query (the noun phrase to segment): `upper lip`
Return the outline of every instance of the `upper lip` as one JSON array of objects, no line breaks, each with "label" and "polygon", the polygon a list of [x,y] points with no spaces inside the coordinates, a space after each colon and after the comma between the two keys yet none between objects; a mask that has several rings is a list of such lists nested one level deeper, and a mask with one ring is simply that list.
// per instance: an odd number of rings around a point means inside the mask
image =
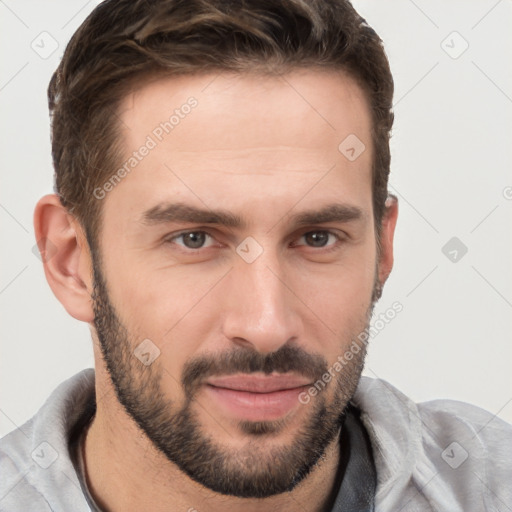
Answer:
[{"label": "upper lip", "polygon": [[275,392],[281,390],[292,389],[309,385],[310,381],[303,377],[290,374],[279,374],[256,376],[258,375],[244,375],[239,374],[212,378],[207,380],[206,384],[217,387],[240,391],[263,393]]}]

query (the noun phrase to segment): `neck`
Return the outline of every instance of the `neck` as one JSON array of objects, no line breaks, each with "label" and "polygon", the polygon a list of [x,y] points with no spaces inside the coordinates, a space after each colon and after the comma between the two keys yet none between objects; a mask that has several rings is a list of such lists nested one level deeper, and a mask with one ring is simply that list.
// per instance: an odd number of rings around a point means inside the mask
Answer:
[{"label": "neck", "polygon": [[90,493],[102,510],[112,512],[149,509],[155,512],[169,512],[178,511],[225,512],[226,508],[233,512],[282,511],[296,511],[299,503],[301,509],[317,512],[329,510],[332,503],[339,458],[339,436],[328,446],[324,456],[310,473],[293,491],[267,498],[253,499],[228,496],[217,493],[200,485],[185,474],[158,450],[127,414],[117,400],[113,389],[105,389],[106,380],[97,376],[96,384],[98,401],[96,414],[86,434],[84,442],[84,462],[86,470],[86,480]]}]

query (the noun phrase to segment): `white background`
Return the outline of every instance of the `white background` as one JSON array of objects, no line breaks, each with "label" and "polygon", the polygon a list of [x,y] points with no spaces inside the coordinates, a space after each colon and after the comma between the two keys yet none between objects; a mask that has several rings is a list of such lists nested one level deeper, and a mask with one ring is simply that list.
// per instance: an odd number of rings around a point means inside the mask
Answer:
[{"label": "white background", "polygon": [[[453,1],[399,0],[358,0],[353,4],[384,39],[396,84],[395,109],[396,119],[392,145],[391,190],[400,198],[400,216],[397,230],[395,267],[375,315],[399,301],[404,309],[372,340],[365,374],[386,379],[417,401],[450,398],[474,403],[512,422],[511,345],[512,282],[511,217],[512,155],[512,4],[510,0]],[[40,260],[32,253],[35,242],[32,224],[33,209],[38,197],[53,191],[46,87],[70,37],[97,1],[0,1],[0,48],[1,54],[0,99],[1,116],[0,157],[1,184],[0,189],[1,254],[0,277],[0,436],[32,417],[58,383],[93,364],[89,327],[68,316],[47,285]],[[30,46],[46,30],[59,45],[55,52],[44,60]],[[468,253],[454,263],[440,250],[454,236],[467,246]]]}]

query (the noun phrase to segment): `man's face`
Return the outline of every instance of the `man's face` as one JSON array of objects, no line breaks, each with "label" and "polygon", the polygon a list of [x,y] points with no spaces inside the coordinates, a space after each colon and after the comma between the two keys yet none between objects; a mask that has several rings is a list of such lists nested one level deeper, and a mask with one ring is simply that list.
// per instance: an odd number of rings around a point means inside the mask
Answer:
[{"label": "man's face", "polygon": [[[127,161],[137,151],[124,178],[104,197],[102,228],[95,264],[95,327],[119,401],[156,447],[193,479],[217,492],[245,497],[264,497],[290,490],[304,478],[330,445],[336,441],[344,408],[355,390],[364,363],[364,347],[349,361],[342,357],[368,324],[376,282],[376,245],[372,206],[370,111],[364,95],[354,81],[340,74],[303,71],[278,77],[215,75],[161,79],[148,84],[124,100],[120,113]],[[298,398],[330,369],[332,379],[306,403]],[[164,124],[174,114],[171,127]]]}]

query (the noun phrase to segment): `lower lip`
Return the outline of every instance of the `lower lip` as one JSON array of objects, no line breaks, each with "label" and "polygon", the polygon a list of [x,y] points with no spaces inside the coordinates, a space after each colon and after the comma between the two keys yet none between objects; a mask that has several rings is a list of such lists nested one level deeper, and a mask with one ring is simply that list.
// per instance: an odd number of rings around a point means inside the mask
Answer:
[{"label": "lower lip", "polygon": [[207,385],[205,387],[209,394],[219,406],[238,419],[242,419],[250,421],[268,421],[280,419],[287,414],[300,405],[299,394],[305,390],[307,386],[265,393],[258,393],[234,390]]}]

